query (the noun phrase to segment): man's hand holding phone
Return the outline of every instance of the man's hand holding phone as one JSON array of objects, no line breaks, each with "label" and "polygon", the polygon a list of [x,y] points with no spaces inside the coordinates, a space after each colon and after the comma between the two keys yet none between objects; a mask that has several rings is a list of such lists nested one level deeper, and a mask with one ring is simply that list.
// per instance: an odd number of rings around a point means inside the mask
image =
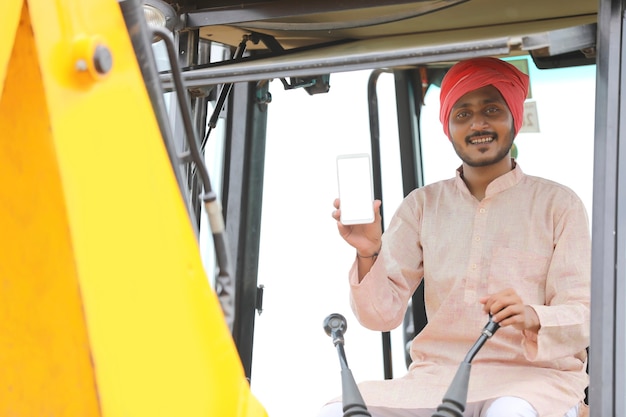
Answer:
[{"label": "man's hand holding phone", "polygon": [[375,214],[373,223],[349,225],[344,225],[340,220],[341,212],[340,199],[338,198],[334,200],[335,210],[331,216],[337,221],[338,230],[341,236],[345,241],[356,249],[360,257],[365,258],[371,257],[380,250],[382,232],[380,211],[381,201],[376,199],[372,204],[372,209]]},{"label": "man's hand holding phone", "polygon": [[338,231],[344,240],[356,249],[358,258],[375,260],[381,245],[382,232],[380,210],[381,200],[374,200],[372,167],[369,154],[351,154],[347,155],[338,155],[337,160],[337,173],[339,198],[335,199],[333,217],[337,222]]}]

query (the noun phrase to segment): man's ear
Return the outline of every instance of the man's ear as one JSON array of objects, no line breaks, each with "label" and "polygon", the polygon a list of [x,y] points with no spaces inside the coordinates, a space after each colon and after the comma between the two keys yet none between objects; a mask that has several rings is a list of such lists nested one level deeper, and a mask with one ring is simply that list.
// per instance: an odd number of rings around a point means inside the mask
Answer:
[{"label": "man's ear", "polygon": [[513,143],[509,152],[510,152],[510,156],[515,159],[517,159],[518,153],[518,149],[515,143]]}]

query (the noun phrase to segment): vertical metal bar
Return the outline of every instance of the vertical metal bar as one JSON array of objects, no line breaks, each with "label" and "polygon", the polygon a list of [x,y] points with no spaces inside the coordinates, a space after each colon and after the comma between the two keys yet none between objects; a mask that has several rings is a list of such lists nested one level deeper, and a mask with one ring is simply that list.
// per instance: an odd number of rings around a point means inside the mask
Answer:
[{"label": "vertical metal bar", "polygon": [[223,193],[223,205],[226,216],[226,230],[231,246],[229,251],[235,264],[235,319],[233,329],[233,336],[247,377],[251,379],[251,371],[256,300],[261,216],[266,135],[267,114],[256,102],[256,83],[240,83],[234,85],[228,102],[227,137]]},{"label": "vertical metal bar", "polygon": [[[206,121],[208,116],[208,106],[210,90],[198,89],[195,93],[192,105],[193,118],[193,122],[199,138],[203,138],[206,125]],[[197,65],[202,65],[210,62],[211,56],[210,50],[211,48],[211,42],[206,40],[199,39],[199,34],[196,32],[196,53],[193,62]],[[193,182],[192,196],[198,196],[201,190],[201,186],[197,178]],[[198,214],[196,220],[199,229],[200,227],[200,203],[196,197],[196,202],[193,207]],[[204,148],[200,148],[204,157]],[[197,91],[203,91],[202,95]]]},{"label": "vertical metal bar", "polygon": [[[182,155],[189,150],[187,140],[186,134],[178,100],[177,94],[171,92],[165,95],[165,99],[167,103],[170,124],[172,128],[173,142],[174,149],[177,151],[178,155]],[[191,182],[192,175],[190,175],[192,164],[185,163],[175,167],[186,179],[186,202],[192,211],[193,215],[194,227],[199,224],[198,220],[200,217],[198,192],[203,188],[199,184],[199,189],[194,189]],[[189,65],[191,63],[186,59],[192,57],[188,53],[189,43],[190,37],[188,32],[178,32],[173,34],[173,41],[179,51],[175,62],[179,64],[181,68]],[[156,44],[152,47],[161,51],[167,57],[165,42],[161,41]],[[171,63],[169,58],[165,61],[161,61],[163,68],[159,69],[161,71],[171,71]]]},{"label": "vertical metal bar", "polygon": [[[376,87],[379,76],[385,72],[392,72],[389,70],[379,69],[371,72],[368,82],[368,101],[370,134],[370,141],[372,160],[372,165],[374,188],[374,198],[382,200],[383,195],[382,186],[381,154],[380,149],[380,128],[378,106],[378,100]],[[384,378],[389,379],[393,378],[393,372],[391,350],[391,341],[390,332],[382,332],[381,337],[382,341],[383,361]],[[384,216],[382,205],[380,209],[382,228],[384,231]]]},{"label": "vertical metal bar", "polygon": [[[174,33],[174,42],[178,50],[177,62],[180,68],[185,68],[197,63],[197,46],[199,34],[197,30],[185,31]],[[199,178],[195,173],[197,171],[193,163],[188,163],[185,168],[185,171],[189,193],[189,203],[193,210],[195,215],[194,221],[197,228],[200,229],[201,209],[201,205],[200,194],[202,193],[203,187]],[[181,153],[189,150],[188,141],[194,138],[187,138],[183,120],[176,94],[170,94],[170,115],[174,129],[174,136],[176,141],[176,147]],[[204,129],[197,129],[195,121],[195,100],[191,100],[190,106],[194,120],[194,126],[199,138]]]},{"label": "vertical metal bar", "polygon": [[[374,195],[376,199],[382,199],[382,180],[380,142],[380,128],[378,107],[377,84],[378,79],[382,73],[390,73],[392,70],[379,69],[372,71],[368,80],[368,105],[369,115],[370,137],[370,141],[372,160],[372,165],[374,189]],[[384,220],[383,209],[381,206],[381,216]],[[384,222],[383,220],[383,230],[384,228]]]},{"label": "vertical metal bar", "polygon": [[[201,65],[210,62],[210,42],[199,38],[199,34],[196,29],[195,31],[188,31],[186,36],[180,38],[179,53],[179,61],[183,67],[195,65]],[[207,108],[209,99],[208,94],[205,89],[199,88],[190,90],[191,96],[191,106],[193,125],[199,139],[204,136],[207,116]],[[191,204],[196,214],[196,224],[199,230],[201,222],[201,206],[200,195],[202,192],[202,184],[199,177],[196,175],[197,171],[196,167],[192,164],[188,164],[187,169],[187,179],[189,184]],[[200,150],[204,158],[204,146]]]},{"label": "vertical metal bar", "polygon": [[[625,45],[624,32],[624,2],[620,0],[601,0],[599,4],[598,46],[596,94],[594,165],[594,185],[593,208],[591,308],[590,382],[589,393],[590,414],[596,417],[617,416],[616,391],[619,382],[622,390],[620,402],[623,411],[624,382],[623,372],[624,359],[623,340],[625,329],[624,308],[625,296],[616,292],[618,288],[624,289],[624,229],[626,218],[623,206],[624,191],[618,202],[619,178],[625,175],[619,171],[619,161],[626,161],[623,146],[620,153],[620,144],[626,131],[626,117],[622,117],[625,97],[620,95],[624,72],[622,51]],[[620,363],[622,367],[622,376],[616,378],[616,367]],[[621,317],[616,316],[616,303],[620,304]],[[622,344],[622,351],[615,353],[618,343]],[[624,177],[620,186],[624,189]]]},{"label": "vertical metal bar", "polygon": [[421,149],[421,140],[419,126],[419,115],[421,111],[422,99],[422,90],[420,78],[417,70],[399,70],[394,72],[396,89],[396,102],[399,134],[403,189],[405,196],[413,190],[424,185]]}]

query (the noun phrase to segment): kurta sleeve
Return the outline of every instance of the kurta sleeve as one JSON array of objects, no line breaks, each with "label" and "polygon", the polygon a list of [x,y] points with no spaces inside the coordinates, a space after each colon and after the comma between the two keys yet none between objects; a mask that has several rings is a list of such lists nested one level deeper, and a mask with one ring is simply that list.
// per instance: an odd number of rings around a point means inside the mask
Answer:
[{"label": "kurta sleeve", "polygon": [[524,353],[530,361],[553,361],[566,356],[577,356],[584,362],[585,348],[589,345],[590,329],[590,285],[591,263],[591,242],[587,215],[583,203],[573,195],[569,201],[564,201],[564,213],[556,220],[554,232],[554,251],[548,271],[545,290],[546,298],[546,305],[530,305],[538,314],[541,326],[538,334],[524,332]]},{"label": "kurta sleeve", "polygon": [[394,215],[388,228],[383,235],[381,251],[373,266],[360,282],[358,283],[357,262],[354,263],[350,271],[350,297],[351,307],[356,317],[362,325],[372,330],[383,331],[389,331],[399,326],[402,322],[411,296],[419,284],[423,276],[423,263],[420,242],[420,226],[421,214],[416,196],[418,189],[405,198]]}]

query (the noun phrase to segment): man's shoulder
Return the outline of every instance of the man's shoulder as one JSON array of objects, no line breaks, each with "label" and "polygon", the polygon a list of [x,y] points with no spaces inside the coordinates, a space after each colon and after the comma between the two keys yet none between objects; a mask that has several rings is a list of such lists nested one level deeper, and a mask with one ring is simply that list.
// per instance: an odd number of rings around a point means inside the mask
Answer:
[{"label": "man's shoulder", "polygon": [[527,186],[533,188],[542,193],[550,193],[563,198],[568,198],[576,200],[580,200],[580,199],[576,192],[568,186],[558,182],[557,181],[542,177],[525,174],[523,181]]}]

